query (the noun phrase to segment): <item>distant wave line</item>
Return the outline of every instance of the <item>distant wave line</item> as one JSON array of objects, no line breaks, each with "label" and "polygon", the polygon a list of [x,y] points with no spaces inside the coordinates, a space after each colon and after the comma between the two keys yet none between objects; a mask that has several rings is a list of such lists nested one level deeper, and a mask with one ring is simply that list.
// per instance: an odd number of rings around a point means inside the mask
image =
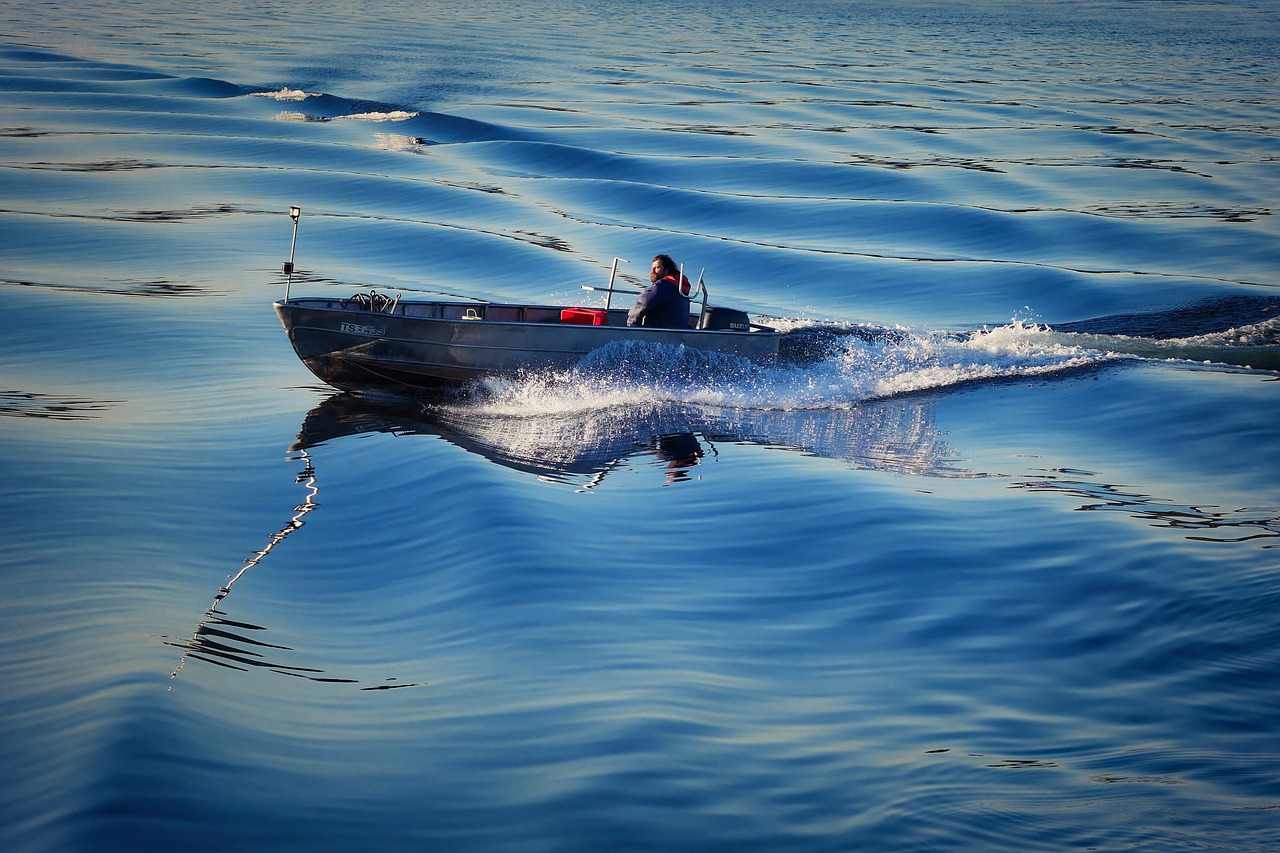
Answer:
[{"label": "distant wave line", "polygon": [[[954,258],[935,258],[796,246],[727,237],[723,235],[663,228],[629,223],[594,221],[572,215],[562,210],[555,210],[561,217],[585,225],[695,237],[753,247],[845,257],[858,257],[882,260],[927,263],[961,263],[1023,266],[1069,272],[1085,275],[1129,275],[1174,278],[1258,287],[1273,287],[1276,285],[1186,273],[1159,272],[1119,269],[1089,269],[1055,265],[1041,262],[1011,259]],[[487,229],[435,221],[366,214],[319,213],[314,215],[423,225],[515,240],[540,246],[539,242],[514,234],[506,234]]]},{"label": "distant wave line", "polygon": [[[1276,284],[1240,279],[1233,279],[1199,274],[1116,268],[1088,268],[1058,265],[1029,260],[970,257],[929,257],[792,245],[729,237],[723,235],[629,223],[594,221],[559,210],[554,210],[562,218],[585,225],[694,237],[746,246],[812,254],[919,263],[985,264],[1045,269],[1094,276],[1132,275],[1168,279],[1178,279],[1255,287],[1275,288]],[[500,238],[566,252],[574,252],[570,245],[554,237],[523,232],[505,232],[447,222],[380,215],[313,212],[309,216],[320,216],[421,225]],[[23,210],[0,208],[0,215],[77,219],[96,221],[178,221],[142,217],[123,213],[117,215]],[[277,211],[240,209],[208,215],[230,215],[234,213],[277,216]],[[9,281],[4,283],[40,286],[37,282]],[[337,174],[365,174],[325,170],[306,170]]]},{"label": "distant wave line", "polygon": [[585,225],[618,228],[700,238],[753,247],[845,257],[858,257],[882,260],[928,263],[987,264],[1037,268],[1068,272],[1084,275],[1128,275],[1201,281],[1257,287],[1276,287],[1271,284],[1196,274],[1120,269],[1092,269],[1063,266],[1028,260],[955,257],[946,258],[918,257],[871,252],[797,246],[727,237],[722,235],[613,222],[596,222],[569,215],[561,211],[562,216]]},{"label": "distant wave line", "polygon": [[229,292],[206,289],[191,283],[160,279],[132,281],[138,288],[128,289],[113,285],[106,280],[101,288],[88,285],[13,279],[0,279],[0,286],[25,287],[95,295],[99,296],[108,294],[130,297],[165,298],[182,298],[220,296],[225,296]]}]

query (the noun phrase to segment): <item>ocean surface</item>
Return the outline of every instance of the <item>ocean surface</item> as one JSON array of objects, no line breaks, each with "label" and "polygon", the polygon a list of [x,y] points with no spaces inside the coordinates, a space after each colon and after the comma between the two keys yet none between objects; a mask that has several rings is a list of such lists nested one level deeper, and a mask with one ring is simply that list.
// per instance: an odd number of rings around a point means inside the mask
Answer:
[{"label": "ocean surface", "polygon": [[[4,851],[1280,851],[1280,4],[1272,0],[546,2],[8,2],[0,11],[0,843]],[[633,285],[659,251],[704,274],[712,297],[787,331],[785,360],[771,368],[707,362],[676,350],[604,351],[557,375],[505,380],[427,404],[354,398],[323,386],[296,359],[270,306],[284,294],[293,204],[300,207],[293,295],[439,294],[598,307],[613,258]]]}]

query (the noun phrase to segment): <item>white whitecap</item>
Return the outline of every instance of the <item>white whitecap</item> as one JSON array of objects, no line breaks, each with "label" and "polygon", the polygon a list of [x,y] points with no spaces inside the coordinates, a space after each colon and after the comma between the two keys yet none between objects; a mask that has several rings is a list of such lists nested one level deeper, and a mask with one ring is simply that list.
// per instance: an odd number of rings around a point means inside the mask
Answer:
[{"label": "white whitecap", "polygon": [[314,96],[301,90],[296,90],[285,87],[277,91],[251,93],[255,96],[268,98],[280,101],[302,101]]},{"label": "white whitecap", "polygon": [[295,111],[281,111],[273,118],[278,121],[307,122],[318,122],[327,121],[328,119],[324,117],[307,114]]},{"label": "white whitecap", "polygon": [[370,112],[346,115],[337,117],[343,119],[376,122],[397,122],[407,120],[416,117],[419,113],[413,112],[397,110],[388,112]]}]

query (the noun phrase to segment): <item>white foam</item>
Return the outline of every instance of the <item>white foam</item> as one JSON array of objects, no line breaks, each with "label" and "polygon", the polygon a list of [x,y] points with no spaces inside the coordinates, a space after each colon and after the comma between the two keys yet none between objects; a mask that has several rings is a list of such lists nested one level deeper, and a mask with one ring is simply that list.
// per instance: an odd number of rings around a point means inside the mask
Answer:
[{"label": "white foam", "polygon": [[378,149],[397,152],[412,151],[419,149],[423,144],[423,140],[418,137],[399,134],[378,132],[374,134],[373,147]]},{"label": "white foam", "polygon": [[1184,346],[1208,347],[1212,346],[1231,347],[1271,347],[1280,346],[1280,317],[1273,317],[1259,323],[1243,325],[1217,332],[1180,339],[1172,342]]},{"label": "white foam", "polygon": [[760,410],[847,409],[872,400],[1002,378],[1043,376],[1100,363],[1116,357],[1113,353],[1066,344],[1042,327],[1016,320],[1008,325],[964,337],[946,333],[899,330],[875,338],[853,335],[834,338],[829,353],[817,362],[791,366],[763,367],[740,358],[689,349],[634,342],[614,344],[591,353],[572,369],[512,379],[488,380],[476,411],[494,416],[554,416],[620,406],[629,407],[677,403]]},{"label": "white foam", "polygon": [[1179,338],[1155,338],[1083,333],[1052,333],[1058,340],[1107,352],[1114,357],[1133,357],[1165,361],[1192,362],[1213,365],[1229,365],[1269,371],[1280,370],[1280,318],[1271,318],[1260,323],[1240,326],[1210,333]]},{"label": "white foam", "polygon": [[286,87],[274,92],[261,92],[251,93],[255,96],[268,98],[280,101],[302,101],[315,96],[300,90],[294,90]]},{"label": "white foam", "polygon": [[1044,328],[1016,320],[1008,325],[963,337],[947,333],[899,330],[892,334],[869,340],[858,337],[845,338],[830,356],[814,366],[778,372],[773,387],[776,397],[772,405],[795,408],[845,407],[870,400],[988,380],[1025,376],[1041,376],[1094,364],[1109,359],[1111,354],[1063,344],[1052,338]]},{"label": "white foam", "polygon": [[368,112],[334,117],[340,119],[376,122],[395,122],[404,121],[415,117],[420,113],[397,110],[388,112]]}]

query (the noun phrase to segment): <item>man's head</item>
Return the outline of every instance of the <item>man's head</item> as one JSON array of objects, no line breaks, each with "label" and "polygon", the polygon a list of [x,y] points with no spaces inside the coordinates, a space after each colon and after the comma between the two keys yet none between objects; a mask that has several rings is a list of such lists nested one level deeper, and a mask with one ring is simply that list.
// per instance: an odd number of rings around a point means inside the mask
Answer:
[{"label": "man's head", "polygon": [[652,283],[667,276],[675,277],[679,275],[679,270],[671,257],[665,254],[659,254],[654,257],[651,267],[650,279]]}]

